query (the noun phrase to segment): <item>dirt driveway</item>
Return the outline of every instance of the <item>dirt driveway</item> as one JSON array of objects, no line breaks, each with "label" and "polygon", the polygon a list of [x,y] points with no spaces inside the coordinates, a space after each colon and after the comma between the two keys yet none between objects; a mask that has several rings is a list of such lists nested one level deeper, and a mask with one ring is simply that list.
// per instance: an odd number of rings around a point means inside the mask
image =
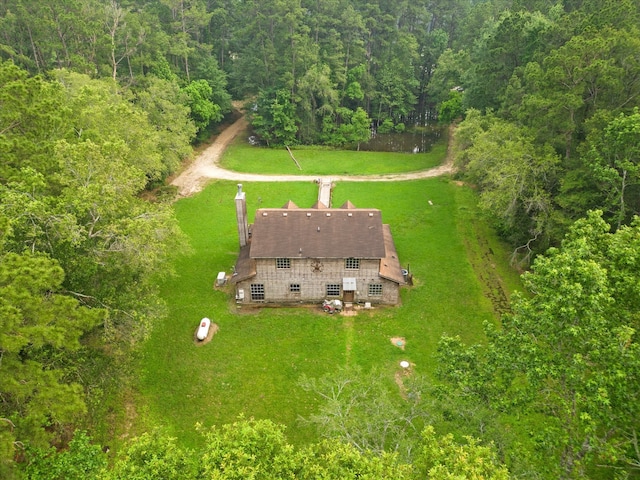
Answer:
[{"label": "dirt driveway", "polygon": [[[219,167],[219,161],[224,151],[234,138],[246,130],[248,124],[244,116],[243,116],[223,131],[210,146],[205,149],[182,173],[172,180],[171,185],[178,187],[178,195],[184,197],[189,196],[201,191],[210,179],[220,179],[246,182],[316,181],[319,176],[301,175],[274,175],[252,174],[229,171]],[[452,155],[448,152],[446,160],[442,165],[423,171],[383,175],[339,175],[330,177],[332,181],[401,181],[434,177],[454,172]]]}]

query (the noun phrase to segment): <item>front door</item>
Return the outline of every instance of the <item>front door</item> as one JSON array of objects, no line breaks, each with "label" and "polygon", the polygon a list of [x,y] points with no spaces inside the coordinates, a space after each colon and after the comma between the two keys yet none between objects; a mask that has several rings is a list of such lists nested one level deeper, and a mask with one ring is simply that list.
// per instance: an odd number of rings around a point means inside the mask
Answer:
[{"label": "front door", "polygon": [[354,291],[343,291],[343,301],[346,303],[353,303],[354,299]]}]

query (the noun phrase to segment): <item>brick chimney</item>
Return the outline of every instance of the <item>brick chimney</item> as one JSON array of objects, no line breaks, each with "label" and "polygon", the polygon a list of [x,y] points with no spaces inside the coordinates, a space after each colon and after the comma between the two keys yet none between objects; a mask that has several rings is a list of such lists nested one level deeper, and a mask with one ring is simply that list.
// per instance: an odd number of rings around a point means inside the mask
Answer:
[{"label": "brick chimney", "polygon": [[238,184],[238,191],[235,197],[236,213],[240,247],[245,247],[248,243],[249,235],[247,218],[246,199],[245,192],[242,191],[242,184]]}]

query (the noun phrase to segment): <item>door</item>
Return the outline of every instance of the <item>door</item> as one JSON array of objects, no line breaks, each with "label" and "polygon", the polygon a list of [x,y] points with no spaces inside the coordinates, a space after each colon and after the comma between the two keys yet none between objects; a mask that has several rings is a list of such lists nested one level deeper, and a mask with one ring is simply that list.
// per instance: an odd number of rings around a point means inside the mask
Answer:
[{"label": "door", "polygon": [[346,302],[352,303],[354,300],[354,291],[343,291],[343,300],[346,304]]}]

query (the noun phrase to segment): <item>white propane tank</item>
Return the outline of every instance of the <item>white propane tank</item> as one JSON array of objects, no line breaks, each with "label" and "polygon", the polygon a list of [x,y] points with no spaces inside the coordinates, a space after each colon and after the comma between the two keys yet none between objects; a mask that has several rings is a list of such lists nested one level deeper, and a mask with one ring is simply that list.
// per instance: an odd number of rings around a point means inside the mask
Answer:
[{"label": "white propane tank", "polygon": [[201,341],[207,338],[207,337],[211,322],[210,319],[209,319],[205,317],[201,320],[200,325],[197,332],[197,339]]}]

